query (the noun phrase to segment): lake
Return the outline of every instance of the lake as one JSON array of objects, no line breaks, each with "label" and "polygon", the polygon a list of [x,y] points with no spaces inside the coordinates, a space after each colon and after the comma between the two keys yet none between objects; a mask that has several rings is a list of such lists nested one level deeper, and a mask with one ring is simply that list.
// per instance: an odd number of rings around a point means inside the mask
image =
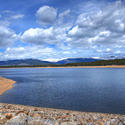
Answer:
[{"label": "lake", "polygon": [[0,96],[0,102],[10,103],[15,104],[19,104],[36,106],[54,108],[73,110],[92,112],[114,113],[118,113],[125,114],[125,68],[17,68],[15,69],[0,69],[0,76],[1,76],[15,80],[17,82],[14,85],[13,89],[6,91],[4,94]]}]

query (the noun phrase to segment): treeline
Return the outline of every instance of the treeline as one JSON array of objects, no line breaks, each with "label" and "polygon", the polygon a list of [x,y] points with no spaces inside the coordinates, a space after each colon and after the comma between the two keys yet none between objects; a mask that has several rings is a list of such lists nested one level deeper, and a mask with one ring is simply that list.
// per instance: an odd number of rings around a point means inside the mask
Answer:
[{"label": "treeline", "polygon": [[0,68],[25,68],[25,67],[27,68],[30,67],[28,68],[33,67],[61,67],[76,66],[99,66],[114,65],[125,65],[125,59],[115,59],[113,60],[101,60],[93,62],[89,62],[75,63],[61,64],[63,65],[55,64],[41,65],[20,65],[6,66],[0,66]]},{"label": "treeline", "polygon": [[4,66],[0,66],[0,68],[25,68],[38,67],[55,67],[59,65],[53,64],[49,64],[47,65],[16,65]]},{"label": "treeline", "polygon": [[89,62],[79,63],[72,63],[66,64],[63,66],[100,66],[113,65],[125,65],[125,59],[116,59],[112,60],[101,60],[93,62]]}]

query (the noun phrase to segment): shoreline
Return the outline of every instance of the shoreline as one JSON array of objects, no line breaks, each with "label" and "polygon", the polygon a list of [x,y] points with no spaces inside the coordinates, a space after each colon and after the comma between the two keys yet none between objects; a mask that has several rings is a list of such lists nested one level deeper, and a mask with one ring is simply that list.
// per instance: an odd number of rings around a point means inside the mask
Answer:
[{"label": "shoreline", "polygon": [[59,109],[47,108],[30,106],[18,105],[14,104],[0,103],[0,124],[11,125],[15,124],[26,125],[124,125],[125,123],[125,115],[115,114],[101,113],[83,112],[67,110]]},{"label": "shoreline", "polygon": [[56,67],[52,66],[48,67],[50,66],[46,67],[27,67],[29,66],[25,67],[0,67],[0,69],[7,69],[11,68],[9,69],[22,68],[125,68],[125,65],[108,65],[104,66],[61,66],[57,67],[59,66]]},{"label": "shoreline", "polygon": [[[70,66],[62,67],[64,66],[60,67],[31,67],[32,68],[125,68],[125,65],[108,65],[106,66]],[[30,67],[29,67],[29,68],[30,68]]]},{"label": "shoreline", "polygon": [[13,88],[13,84],[17,82],[16,81],[2,77],[0,75],[0,95],[1,95],[8,90],[12,89]]}]

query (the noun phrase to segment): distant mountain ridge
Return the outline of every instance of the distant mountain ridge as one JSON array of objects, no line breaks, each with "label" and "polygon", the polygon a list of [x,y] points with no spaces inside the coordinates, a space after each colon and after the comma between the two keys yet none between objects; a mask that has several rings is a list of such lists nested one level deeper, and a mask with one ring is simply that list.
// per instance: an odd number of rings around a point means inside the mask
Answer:
[{"label": "distant mountain ridge", "polygon": [[26,66],[31,65],[43,65],[54,64],[52,62],[44,61],[43,61],[36,59],[20,59],[18,60],[10,60],[4,61],[0,61],[0,66],[7,66],[12,65],[10,66],[18,65],[16,66],[23,65],[25,66],[28,65]]},{"label": "distant mountain ridge", "polygon": [[100,59],[88,58],[66,58],[68,59],[61,60],[57,62],[41,61],[43,60],[33,59],[20,59],[14,60],[0,61],[0,66],[18,66],[25,65],[23,66],[36,65],[42,65],[57,64],[61,64],[74,63],[89,62],[94,62],[99,60]]},{"label": "distant mountain ridge", "polygon": [[75,63],[88,62],[94,62],[99,60],[100,59],[88,58],[66,58],[68,59],[61,60],[55,63],[58,64],[62,64]]}]

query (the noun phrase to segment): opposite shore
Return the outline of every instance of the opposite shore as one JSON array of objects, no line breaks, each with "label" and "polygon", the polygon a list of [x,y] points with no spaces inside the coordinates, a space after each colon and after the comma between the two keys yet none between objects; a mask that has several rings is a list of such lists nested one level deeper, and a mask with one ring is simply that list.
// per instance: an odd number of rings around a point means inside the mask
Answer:
[{"label": "opposite shore", "polygon": [[0,69],[4,69],[13,68],[125,68],[125,65],[107,65],[105,66],[42,66],[44,67],[40,66],[42,67],[37,66],[39,67],[35,66],[25,66],[23,67],[24,66],[20,66],[12,67],[14,66],[10,67],[0,67]]},{"label": "opposite shore", "polygon": [[108,65],[106,66],[68,66],[62,67],[64,66],[60,67],[32,67],[35,68],[125,68],[125,65]]},{"label": "opposite shore", "polygon": [[0,95],[1,95],[6,91],[12,88],[13,88],[13,84],[17,82],[15,81],[10,79],[4,78],[0,76]]}]

